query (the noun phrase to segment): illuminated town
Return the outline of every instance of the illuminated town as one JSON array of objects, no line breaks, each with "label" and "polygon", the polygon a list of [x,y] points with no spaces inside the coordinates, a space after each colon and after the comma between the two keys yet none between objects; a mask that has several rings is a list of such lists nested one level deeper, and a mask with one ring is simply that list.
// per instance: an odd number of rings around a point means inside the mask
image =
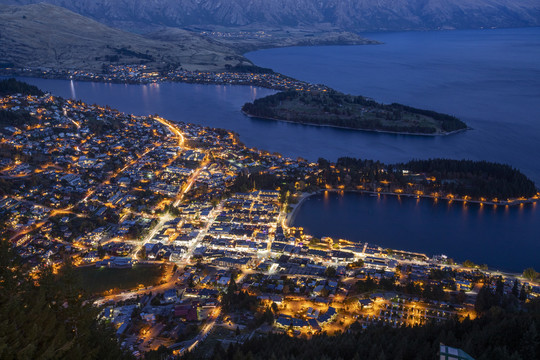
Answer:
[{"label": "illuminated town", "polygon": [[[227,71],[220,72],[202,71],[188,71],[180,68],[168,71],[157,71],[150,68],[146,65],[135,64],[131,65],[105,65],[100,73],[81,70],[64,70],[37,68],[16,68],[0,69],[0,75],[14,75],[87,81],[138,84],[162,83],[167,81],[202,84],[235,85],[248,85],[279,90],[316,91],[327,91],[331,88],[324,85],[297,80],[283,74],[275,73],[269,69],[264,69],[253,67],[247,72],[242,69],[236,69],[232,68]],[[261,72],[252,72],[259,69]]]},{"label": "illuminated town", "polygon": [[[13,94],[0,99],[1,110],[21,115],[16,124],[2,127],[0,141],[2,154],[0,215],[3,225],[1,231],[36,279],[49,266],[57,270],[68,261],[74,265],[95,304],[101,307],[99,318],[114,325],[119,344],[138,358],[148,351],[166,347],[178,356],[188,351],[212,351],[214,344],[241,343],[258,334],[279,333],[308,338],[319,333],[333,334],[382,323],[395,327],[420,325],[430,321],[475,318],[475,298],[484,285],[515,295],[522,303],[540,296],[540,286],[521,275],[502,273],[467,261],[459,264],[443,255],[433,256],[326,237],[318,239],[291,225],[296,208],[311,193],[345,190],[345,186],[324,183],[322,165],[245,147],[232,132],[189,124],[172,122],[157,116],[132,116],[109,108],[51,96]],[[356,186],[356,190],[400,195],[425,196],[423,184],[437,179],[413,174],[406,190],[386,180]],[[498,200],[458,198],[451,194],[428,194],[444,201],[472,201],[494,205]],[[509,203],[531,199],[508,199]]]}]

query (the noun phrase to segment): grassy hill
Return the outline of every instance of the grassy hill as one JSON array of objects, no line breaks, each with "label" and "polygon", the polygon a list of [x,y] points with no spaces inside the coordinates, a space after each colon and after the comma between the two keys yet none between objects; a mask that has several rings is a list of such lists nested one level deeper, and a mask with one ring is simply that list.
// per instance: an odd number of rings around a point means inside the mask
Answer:
[{"label": "grassy hill", "polygon": [[228,48],[188,31],[182,31],[182,37],[171,41],[152,39],[136,34],[114,29],[61,7],[42,3],[23,6],[0,5],[0,62],[3,66],[36,67],[63,69],[98,70],[105,64],[147,64],[150,68],[157,69],[170,65],[182,67],[187,70],[222,70],[227,65],[233,66],[251,64],[248,60]]}]

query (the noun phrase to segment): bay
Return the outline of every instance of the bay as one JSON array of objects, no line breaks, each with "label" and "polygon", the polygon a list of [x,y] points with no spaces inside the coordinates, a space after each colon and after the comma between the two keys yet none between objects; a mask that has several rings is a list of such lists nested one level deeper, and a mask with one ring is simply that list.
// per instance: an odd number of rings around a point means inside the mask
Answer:
[{"label": "bay", "polygon": [[304,228],[305,232],[317,237],[329,236],[388,248],[425,253],[429,255],[444,254],[460,262],[468,259],[478,264],[487,264],[492,268],[519,273],[528,267],[540,268],[540,217],[539,204],[531,204],[515,207],[467,204],[442,200],[435,201],[431,199],[387,195],[375,196],[351,192],[340,193],[327,192],[309,197],[301,204],[294,217],[293,225]]}]

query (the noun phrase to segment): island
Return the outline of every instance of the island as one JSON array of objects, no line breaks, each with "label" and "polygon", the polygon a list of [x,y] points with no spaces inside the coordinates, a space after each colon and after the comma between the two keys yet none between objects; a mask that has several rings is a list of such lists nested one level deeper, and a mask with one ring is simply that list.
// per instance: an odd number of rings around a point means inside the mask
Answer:
[{"label": "island", "polygon": [[419,109],[397,103],[387,104],[382,104],[365,97],[345,94],[331,89],[324,89],[320,91],[303,91],[289,90],[258,99],[251,103],[246,103],[241,110],[248,116],[267,119],[287,121],[304,124],[338,127],[359,130],[387,132],[420,135],[446,135],[468,129],[467,125],[456,117],[429,110]]}]

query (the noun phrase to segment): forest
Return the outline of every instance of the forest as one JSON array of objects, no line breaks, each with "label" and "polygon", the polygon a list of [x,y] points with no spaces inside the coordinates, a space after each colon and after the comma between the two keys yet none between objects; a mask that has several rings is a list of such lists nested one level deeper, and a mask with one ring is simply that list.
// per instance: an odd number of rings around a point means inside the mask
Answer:
[{"label": "forest", "polygon": [[347,95],[334,90],[314,92],[305,92],[290,90],[271,95],[260,99],[256,99],[253,103],[247,103],[242,107],[242,111],[251,116],[309,124],[342,127],[363,130],[370,130],[417,134],[444,134],[467,129],[467,125],[456,117],[428,110],[419,109],[395,103],[391,104],[382,104],[361,96]]},{"label": "forest", "polygon": [[333,188],[334,189],[376,191],[409,194],[437,194],[441,197],[451,194],[456,197],[484,201],[531,198],[538,193],[535,183],[520,171],[508,165],[483,161],[440,159],[414,160],[404,163],[388,165],[378,161],[343,157],[334,163],[322,158],[318,159],[318,171],[305,176],[300,173],[291,173],[281,177],[261,171],[248,174],[240,174],[230,188],[230,192],[245,192],[257,189],[279,189],[281,202],[290,202],[290,196],[297,191],[306,192],[314,192],[321,189]]},{"label": "forest", "polygon": [[[315,359],[330,360],[363,359],[386,360],[431,360],[437,358],[439,343],[463,349],[476,360],[526,360],[537,359],[540,354],[540,300],[534,300],[518,310],[510,310],[497,306],[493,306],[477,319],[451,320],[441,323],[431,323],[421,326],[395,328],[383,325],[375,325],[364,329],[356,322],[349,332],[331,336],[325,334],[315,335],[310,339],[294,337],[284,334],[272,334],[268,336],[256,336],[242,344],[232,344],[226,347],[216,346],[211,355],[205,358],[212,360],[307,360]],[[185,356],[187,360],[200,359],[205,357],[197,352]]]},{"label": "forest", "polygon": [[0,109],[0,127],[5,127],[9,126],[16,127],[27,125],[33,125],[39,122],[36,118],[29,113],[25,111],[11,111]]},{"label": "forest", "polygon": [[8,79],[2,80],[0,82],[0,97],[11,94],[20,93],[26,95],[32,95],[41,96],[44,94],[38,87],[22,82],[18,81],[12,77]]},{"label": "forest", "polygon": [[497,198],[501,200],[532,197],[538,193],[534,182],[517,169],[505,164],[483,161],[442,159],[413,160],[406,163],[387,165],[377,161],[350,158],[345,157],[338,159],[335,164],[331,163],[324,159],[319,159],[319,168],[323,170],[319,176],[319,182],[337,188],[341,186],[352,189],[373,184],[377,187],[382,186],[382,190],[393,191],[398,188],[402,189],[404,193],[413,193],[418,190],[426,193],[453,194],[461,197],[468,196],[474,199],[486,198],[490,200]]},{"label": "forest", "polygon": [[18,259],[9,248],[7,241],[0,241],[0,359],[132,359],[121,350],[115,336],[113,329],[106,324],[97,320],[99,310],[89,303],[86,296],[81,290],[76,274],[69,263],[62,268],[58,274],[54,274],[49,267],[40,273],[37,280],[24,273],[23,268]]}]

